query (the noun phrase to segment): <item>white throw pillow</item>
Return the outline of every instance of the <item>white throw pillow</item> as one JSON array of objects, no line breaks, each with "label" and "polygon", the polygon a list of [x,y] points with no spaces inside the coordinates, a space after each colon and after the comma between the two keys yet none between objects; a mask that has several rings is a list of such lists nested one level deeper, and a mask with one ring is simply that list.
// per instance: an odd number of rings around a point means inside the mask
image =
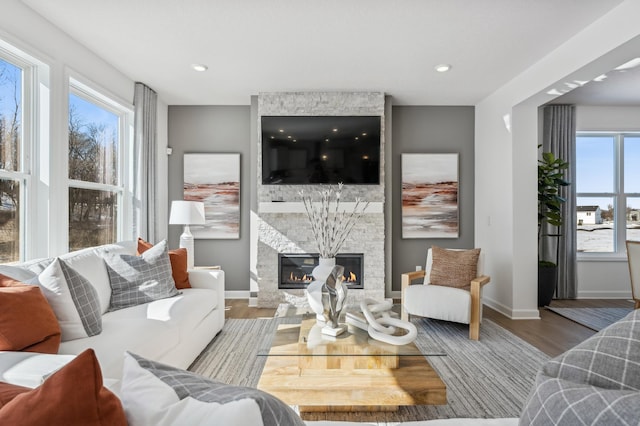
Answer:
[{"label": "white throw pillow", "polygon": [[122,403],[130,426],[208,425],[245,426],[279,425],[304,426],[303,422],[292,409],[273,396],[255,389],[228,385],[205,378],[194,373],[145,359],[127,352],[125,356],[121,396]]}]

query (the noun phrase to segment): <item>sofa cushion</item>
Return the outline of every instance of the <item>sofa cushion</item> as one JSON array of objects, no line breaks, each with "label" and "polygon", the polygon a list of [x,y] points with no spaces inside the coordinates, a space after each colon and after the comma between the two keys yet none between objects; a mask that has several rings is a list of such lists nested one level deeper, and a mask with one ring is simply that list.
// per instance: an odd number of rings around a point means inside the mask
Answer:
[{"label": "sofa cushion", "polygon": [[100,307],[97,293],[87,279],[83,277],[63,260],[56,258],[43,272],[38,275],[38,283],[57,317],[62,333],[62,341],[73,340],[95,335],[101,333],[101,318]]},{"label": "sofa cushion", "polygon": [[535,388],[527,401],[519,422],[520,426],[531,425],[596,425],[609,426],[638,424],[640,417],[640,392],[627,390],[612,390],[551,377],[539,373],[536,378]]},{"label": "sofa cushion", "polygon": [[[179,289],[191,288],[187,265],[187,251],[184,247],[179,249],[169,250],[169,255],[172,271],[172,276],[174,280],[176,288]],[[141,254],[154,246],[150,243],[139,237],[137,246],[138,254]]]},{"label": "sofa cushion", "polygon": [[81,354],[49,378],[39,387],[35,389],[23,388],[8,384],[0,384],[0,394],[8,395],[12,393],[17,395],[0,408],[0,424],[13,425],[76,425],[81,426],[100,425],[127,426],[127,420],[119,400],[113,393],[103,387],[101,372],[93,351],[89,349]]},{"label": "sofa cushion", "polygon": [[17,265],[0,265],[0,274],[20,282],[27,283],[27,281],[32,280],[37,277],[37,274],[27,269]]},{"label": "sofa cushion", "polygon": [[106,264],[112,291],[109,311],[112,311],[146,303],[155,300],[172,297],[178,294],[171,273],[171,269],[166,240],[148,250],[140,256],[131,255],[106,253],[104,257]]},{"label": "sofa cushion", "polygon": [[107,316],[109,320],[124,321],[132,319],[146,318],[163,322],[176,327],[179,331],[181,340],[188,339],[189,334],[201,323],[204,318],[217,308],[217,296],[215,290],[205,289],[185,289],[177,296],[170,298],[158,300],[149,303],[111,312]]},{"label": "sofa cushion", "polygon": [[570,350],[559,356],[548,361],[543,367],[542,372],[547,376],[608,389],[615,389],[640,391],[640,310],[635,310],[622,319],[609,326]]},{"label": "sofa cushion", "polygon": [[45,379],[75,358],[75,355],[67,355],[24,352],[5,351],[0,353],[0,381],[8,383],[27,387],[34,388],[42,384]]},{"label": "sofa cushion", "polygon": [[471,280],[477,277],[477,266],[480,253],[480,249],[462,250],[454,250],[441,248],[434,245],[432,249],[433,262],[430,272],[430,284],[460,288],[469,288]]},{"label": "sofa cushion", "polygon": [[280,425],[303,426],[304,422],[300,418],[290,407],[275,397],[256,389],[229,385],[202,377],[194,373],[151,361],[130,353],[126,353],[121,395],[130,425],[210,425],[217,424],[230,426],[259,425]]},{"label": "sofa cushion", "polygon": [[76,355],[82,352],[87,348],[93,348],[100,364],[105,378],[114,379],[120,379],[122,375],[123,355],[126,350],[134,351],[152,359],[160,359],[179,344],[180,340],[178,327],[161,321],[150,320],[145,317],[139,318],[118,319],[112,317],[112,313],[108,313],[103,316],[103,330],[101,334],[83,339],[74,340],[61,343],[59,353]]},{"label": "sofa cushion", "polygon": [[0,351],[24,351],[48,353],[57,353],[61,339],[61,330],[54,313],[39,287],[25,285],[0,274]]}]

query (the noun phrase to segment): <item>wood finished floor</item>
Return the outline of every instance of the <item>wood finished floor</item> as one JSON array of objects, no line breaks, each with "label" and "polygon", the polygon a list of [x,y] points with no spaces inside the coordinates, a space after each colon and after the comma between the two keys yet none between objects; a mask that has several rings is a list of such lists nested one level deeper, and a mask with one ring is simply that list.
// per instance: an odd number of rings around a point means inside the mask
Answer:
[{"label": "wood finished floor", "polygon": [[[559,315],[545,309],[540,310],[541,320],[512,320],[485,305],[483,312],[485,317],[498,324],[550,356],[557,356],[594,334],[594,331]],[[249,307],[247,299],[228,299],[225,306],[226,318],[246,319],[259,318],[272,318],[276,309]],[[581,300],[552,300],[551,307],[633,307],[633,303],[627,300],[591,299]]]}]

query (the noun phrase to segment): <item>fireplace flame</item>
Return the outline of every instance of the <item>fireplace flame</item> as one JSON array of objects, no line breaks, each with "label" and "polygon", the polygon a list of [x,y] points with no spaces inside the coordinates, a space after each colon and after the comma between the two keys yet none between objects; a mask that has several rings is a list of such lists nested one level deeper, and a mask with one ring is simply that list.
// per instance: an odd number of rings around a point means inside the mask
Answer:
[{"label": "fireplace flame", "polygon": [[349,272],[349,277],[343,276],[343,280],[347,282],[357,282],[357,275],[352,272]]},{"label": "fireplace flame", "polygon": [[290,282],[309,282],[312,280],[312,276],[310,275],[305,274],[301,277],[294,275],[294,272],[290,272],[289,281]]}]

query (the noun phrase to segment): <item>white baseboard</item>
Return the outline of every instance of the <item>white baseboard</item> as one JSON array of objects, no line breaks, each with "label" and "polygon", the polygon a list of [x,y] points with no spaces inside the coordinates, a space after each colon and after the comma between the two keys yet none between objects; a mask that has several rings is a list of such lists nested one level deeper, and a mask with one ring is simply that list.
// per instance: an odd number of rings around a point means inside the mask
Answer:
[{"label": "white baseboard", "polygon": [[225,291],[225,299],[249,299],[250,297],[250,292],[248,291]]},{"label": "white baseboard", "polygon": [[578,291],[577,299],[631,299],[631,291]]},{"label": "white baseboard", "polygon": [[504,315],[510,319],[516,320],[535,319],[540,319],[540,315],[538,309],[529,310],[519,309],[514,309],[492,299],[483,296],[483,304],[495,310]]}]

